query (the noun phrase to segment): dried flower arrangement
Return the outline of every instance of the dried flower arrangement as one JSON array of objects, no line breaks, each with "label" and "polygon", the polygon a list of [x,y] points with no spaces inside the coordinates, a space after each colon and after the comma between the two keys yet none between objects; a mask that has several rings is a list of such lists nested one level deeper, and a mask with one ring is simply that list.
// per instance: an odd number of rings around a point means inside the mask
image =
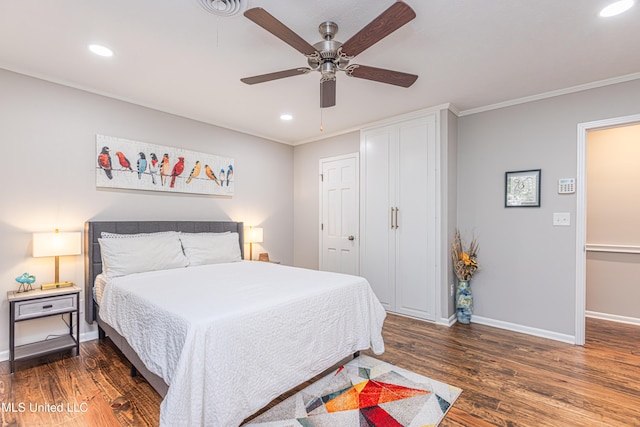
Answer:
[{"label": "dried flower arrangement", "polygon": [[456,229],[456,231],[452,245],[452,258],[454,271],[458,280],[465,281],[471,280],[473,275],[479,267],[477,262],[478,244],[474,236],[472,240],[465,251],[463,242],[460,235],[460,231]]}]

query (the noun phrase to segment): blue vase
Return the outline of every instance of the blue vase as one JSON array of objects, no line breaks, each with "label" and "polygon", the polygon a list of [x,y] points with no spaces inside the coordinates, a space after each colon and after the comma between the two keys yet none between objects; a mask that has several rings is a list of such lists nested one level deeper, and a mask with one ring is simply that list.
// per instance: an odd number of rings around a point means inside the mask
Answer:
[{"label": "blue vase", "polygon": [[468,280],[459,280],[456,290],[456,313],[458,322],[465,324],[470,324],[473,310],[473,298],[470,284]]}]

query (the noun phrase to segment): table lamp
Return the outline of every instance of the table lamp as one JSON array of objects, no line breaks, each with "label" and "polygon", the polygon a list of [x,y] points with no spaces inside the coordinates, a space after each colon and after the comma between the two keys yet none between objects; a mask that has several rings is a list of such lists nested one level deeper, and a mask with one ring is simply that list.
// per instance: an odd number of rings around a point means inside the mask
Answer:
[{"label": "table lamp", "polygon": [[253,261],[252,252],[252,243],[263,243],[263,228],[259,227],[249,227],[245,227],[244,234],[245,239],[245,243],[249,243],[250,247],[250,254],[249,259]]},{"label": "table lamp", "polygon": [[73,282],[59,282],[59,256],[77,255],[81,254],[81,232],[59,232],[57,228],[54,233],[33,233],[33,257],[46,257],[51,256],[55,257],[55,282],[41,285],[41,289],[48,289],[72,286]]}]

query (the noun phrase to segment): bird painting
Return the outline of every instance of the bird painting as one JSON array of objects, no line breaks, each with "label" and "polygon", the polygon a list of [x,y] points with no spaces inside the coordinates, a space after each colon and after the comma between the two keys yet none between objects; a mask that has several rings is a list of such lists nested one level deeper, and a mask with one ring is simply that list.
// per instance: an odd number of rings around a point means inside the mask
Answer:
[{"label": "bird painting", "polygon": [[139,155],[140,156],[138,160],[137,161],[138,179],[141,179],[142,175],[146,171],[147,167],[147,160],[145,154],[142,152],[140,152]]},{"label": "bird painting", "polygon": [[226,177],[225,170],[223,169],[221,169],[219,175],[220,185],[223,186],[224,186]]},{"label": "bird painting", "polygon": [[170,168],[169,157],[167,153],[165,153],[162,160],[160,164],[160,173],[161,183],[164,187],[167,177],[169,174]]},{"label": "bird painting", "polygon": [[215,175],[213,171],[209,165],[205,165],[205,172],[208,178],[212,180],[218,185],[220,185],[220,183],[218,179]]},{"label": "bird painting", "polygon": [[171,177],[170,188],[174,188],[175,185],[175,181],[176,177],[182,174],[184,170],[184,157],[178,157],[178,162],[175,164],[171,173]]},{"label": "bird painting", "polygon": [[151,176],[152,182],[152,184],[156,184],[155,176],[158,172],[159,167],[158,163],[159,161],[156,154],[154,153],[150,153],[150,157],[151,159],[149,165],[149,172]]},{"label": "bird painting", "polygon": [[115,153],[118,158],[119,162],[123,169],[127,169],[133,172],[130,162],[122,152],[119,151]]},{"label": "bird painting", "polygon": [[187,180],[186,179],[186,184],[188,184],[192,181],[191,180],[198,177],[201,171],[201,166],[200,161],[196,161],[195,165],[192,170]]},{"label": "bird painting", "polygon": [[229,183],[231,179],[233,176],[234,171],[233,170],[233,165],[229,165],[228,168],[226,176],[226,185],[229,186]]},{"label": "bird painting", "polygon": [[209,153],[197,152],[175,147],[165,146],[101,135],[97,135],[94,147],[94,170],[96,187],[102,187],[114,189],[146,190],[175,193],[186,193],[233,196],[235,183],[237,165],[232,157],[220,156]]},{"label": "bird painting", "polygon": [[99,166],[103,169],[108,179],[113,179],[112,170],[111,158],[109,154],[109,148],[105,145],[98,156],[98,162]]}]

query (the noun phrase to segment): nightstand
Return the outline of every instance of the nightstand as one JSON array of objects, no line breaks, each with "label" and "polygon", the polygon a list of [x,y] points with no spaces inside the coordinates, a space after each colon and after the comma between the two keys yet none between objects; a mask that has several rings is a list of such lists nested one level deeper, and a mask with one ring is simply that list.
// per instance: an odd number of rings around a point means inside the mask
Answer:
[{"label": "nightstand", "polygon": [[[76,348],[76,355],[80,354],[79,336],[80,332],[79,311],[79,293],[81,289],[75,285],[70,287],[45,290],[35,290],[19,293],[15,291],[8,291],[7,296],[10,306],[10,317],[9,321],[10,335],[10,370],[13,374],[15,362]],[[15,323],[39,318],[69,314],[69,334],[46,340],[15,346]],[[75,326],[73,321],[74,313],[76,318]]]}]

